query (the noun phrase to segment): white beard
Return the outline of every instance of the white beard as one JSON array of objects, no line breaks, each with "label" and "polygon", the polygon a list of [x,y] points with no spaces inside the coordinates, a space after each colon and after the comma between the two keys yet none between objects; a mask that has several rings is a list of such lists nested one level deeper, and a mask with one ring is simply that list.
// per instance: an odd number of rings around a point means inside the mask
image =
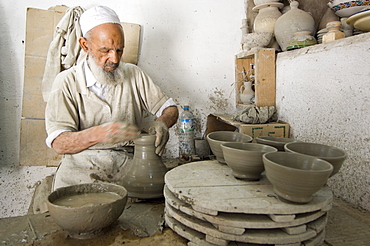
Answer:
[{"label": "white beard", "polygon": [[105,85],[115,85],[123,82],[124,74],[122,68],[121,70],[118,64],[118,67],[113,71],[107,71],[105,70],[97,64],[93,55],[89,53],[87,59],[87,63],[91,71],[95,78],[100,84]]}]

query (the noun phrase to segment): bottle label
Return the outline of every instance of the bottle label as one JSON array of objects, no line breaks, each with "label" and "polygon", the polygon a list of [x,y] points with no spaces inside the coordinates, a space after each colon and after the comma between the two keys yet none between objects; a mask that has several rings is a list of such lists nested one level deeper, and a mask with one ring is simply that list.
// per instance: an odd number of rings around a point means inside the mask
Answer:
[{"label": "bottle label", "polygon": [[178,120],[180,121],[180,132],[193,132],[194,130],[194,119],[182,119]]}]

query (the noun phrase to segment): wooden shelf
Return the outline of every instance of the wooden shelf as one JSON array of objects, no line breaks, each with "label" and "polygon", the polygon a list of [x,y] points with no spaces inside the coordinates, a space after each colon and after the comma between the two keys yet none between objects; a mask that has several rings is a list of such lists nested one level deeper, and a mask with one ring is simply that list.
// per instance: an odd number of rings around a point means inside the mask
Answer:
[{"label": "wooden shelf", "polygon": [[260,48],[255,50],[246,52],[242,52],[236,55],[235,68],[235,76],[236,106],[238,108],[242,108],[246,106],[240,99],[239,94],[239,90],[242,85],[244,81],[250,80],[250,76],[254,74],[255,80],[254,88],[255,92],[255,103],[254,103],[257,107],[268,106],[275,106],[276,94],[275,89],[276,91],[275,79],[276,75],[275,68],[275,49],[271,48]]}]

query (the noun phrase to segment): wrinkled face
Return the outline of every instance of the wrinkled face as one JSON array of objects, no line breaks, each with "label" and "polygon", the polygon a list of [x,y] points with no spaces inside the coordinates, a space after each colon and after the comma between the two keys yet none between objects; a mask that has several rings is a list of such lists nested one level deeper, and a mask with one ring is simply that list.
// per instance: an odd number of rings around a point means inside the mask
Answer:
[{"label": "wrinkled face", "polygon": [[103,69],[108,72],[113,72],[119,65],[120,60],[122,56],[124,48],[124,36],[122,27],[118,24],[110,23],[106,23],[95,27],[89,31],[87,35],[79,40],[81,46],[84,51],[88,53],[89,57],[94,59],[96,64]]}]

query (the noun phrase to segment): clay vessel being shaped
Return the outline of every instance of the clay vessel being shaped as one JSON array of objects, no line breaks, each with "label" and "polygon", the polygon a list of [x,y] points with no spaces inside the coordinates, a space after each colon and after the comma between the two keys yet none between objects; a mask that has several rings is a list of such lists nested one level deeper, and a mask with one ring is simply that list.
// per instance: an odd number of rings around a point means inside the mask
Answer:
[{"label": "clay vessel being shaped", "polygon": [[297,1],[292,1],[290,4],[291,9],[284,14],[276,20],[274,31],[275,36],[278,43],[282,50],[286,51],[289,43],[293,37],[295,32],[304,31],[309,31],[312,36],[315,31],[315,22],[313,17],[308,13],[298,8],[299,4]]},{"label": "clay vessel being shaped", "polygon": [[248,135],[237,132],[227,131],[216,131],[208,134],[206,138],[213,153],[216,157],[219,163],[226,164],[221,147],[221,144],[229,142],[242,142],[247,143],[252,142],[253,138]]},{"label": "clay vessel being shaped", "polygon": [[333,165],[333,171],[330,176],[330,177],[337,173],[340,169],[344,161],[348,157],[345,151],[337,147],[320,144],[315,143],[297,142],[285,144],[284,148],[286,152],[296,153],[305,155],[312,156],[322,159],[328,162]]},{"label": "clay vessel being shaped", "polygon": [[268,145],[274,147],[278,149],[278,151],[285,151],[284,148],[285,144],[292,142],[302,142],[291,138],[278,137],[270,136],[260,136],[256,138],[256,142],[261,144]]},{"label": "clay vessel being shaped", "polygon": [[[59,188],[50,194],[47,199],[47,207],[54,222],[67,232],[72,238],[81,239],[87,239],[96,237],[104,233],[104,229],[117,220],[124,210],[127,200],[127,191],[124,187],[114,184],[91,183],[93,184],[83,184]],[[89,203],[79,204],[78,200],[70,206],[57,205],[57,201],[64,198],[76,197],[85,195],[96,195],[94,201],[90,196]],[[105,199],[104,203],[99,200],[103,198],[98,195],[106,195],[108,194],[116,196],[115,198]]]},{"label": "clay vessel being shaped", "polygon": [[164,176],[167,171],[167,169],[162,160],[155,152],[155,148],[154,144],[156,136],[154,135],[142,134],[138,139],[134,140],[135,147],[133,160],[127,166],[124,170],[125,173],[123,179],[122,184],[128,191],[128,196],[137,198],[146,199],[158,198],[163,197],[164,180]]},{"label": "clay vessel being shaped", "polygon": [[279,152],[269,153],[263,154],[263,161],[267,178],[273,186],[273,191],[282,201],[286,201],[298,203],[307,203],[311,201],[314,194],[322,188],[326,183],[329,176],[333,169],[333,166],[328,162],[318,158],[311,156],[279,151]]},{"label": "clay vessel being shaped", "polygon": [[232,169],[232,175],[237,178],[242,179],[248,180],[252,181],[259,180],[264,169],[262,157],[263,154],[271,152],[277,152],[278,150],[273,147],[261,144],[255,143],[245,143],[236,142],[232,143],[225,143],[221,144],[221,146],[226,164]]}]

